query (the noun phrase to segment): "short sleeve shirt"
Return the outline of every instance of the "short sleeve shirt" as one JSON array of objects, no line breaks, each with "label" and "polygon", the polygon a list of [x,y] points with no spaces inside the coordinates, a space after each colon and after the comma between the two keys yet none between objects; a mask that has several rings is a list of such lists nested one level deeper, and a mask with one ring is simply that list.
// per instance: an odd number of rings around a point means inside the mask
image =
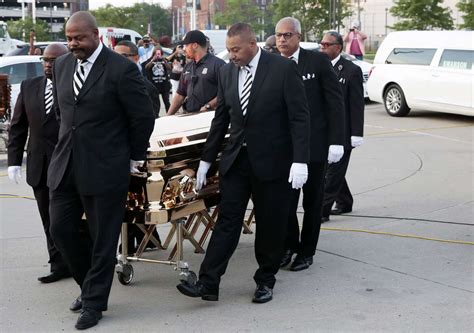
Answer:
[{"label": "short sleeve shirt", "polygon": [[197,63],[194,61],[187,63],[182,73],[177,91],[178,94],[186,97],[183,105],[183,109],[188,112],[197,112],[203,106],[215,97],[216,97],[217,93],[218,73],[221,66],[225,65],[225,62],[221,59],[211,54],[207,54]]}]

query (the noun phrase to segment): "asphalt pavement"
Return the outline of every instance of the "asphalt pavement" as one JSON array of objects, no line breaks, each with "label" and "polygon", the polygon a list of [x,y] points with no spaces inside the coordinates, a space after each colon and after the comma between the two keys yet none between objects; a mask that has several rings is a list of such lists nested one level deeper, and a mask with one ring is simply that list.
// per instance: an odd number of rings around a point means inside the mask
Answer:
[{"label": "asphalt pavement", "polygon": [[[353,152],[347,178],[355,200],[353,213],[341,216],[331,216],[331,221],[324,224],[313,265],[308,270],[297,272],[282,270],[278,272],[273,301],[265,304],[252,304],[251,299],[255,287],[252,277],[256,267],[253,245],[254,235],[242,235],[237,249],[222,280],[219,302],[208,302],[183,296],[175,289],[179,275],[170,266],[142,263],[134,263],[135,278],[129,286],[122,286],[115,277],[108,309],[99,325],[89,330],[100,332],[288,332],[474,332],[474,314],[473,155],[474,120],[467,117],[429,112],[413,112],[406,118],[393,118],[387,115],[380,104],[368,104],[366,108],[365,143]],[[68,310],[69,305],[80,292],[72,278],[46,285],[36,280],[48,270],[46,244],[32,192],[23,179],[20,185],[11,183],[6,176],[5,162],[0,164],[0,193],[1,216],[0,233],[1,263],[0,286],[0,332],[73,332],[77,315]],[[194,253],[190,244],[185,244],[185,258],[197,272],[203,255]],[[165,258],[168,251],[152,251],[145,255],[150,258]],[[163,239],[170,227],[166,225],[158,228]]]}]

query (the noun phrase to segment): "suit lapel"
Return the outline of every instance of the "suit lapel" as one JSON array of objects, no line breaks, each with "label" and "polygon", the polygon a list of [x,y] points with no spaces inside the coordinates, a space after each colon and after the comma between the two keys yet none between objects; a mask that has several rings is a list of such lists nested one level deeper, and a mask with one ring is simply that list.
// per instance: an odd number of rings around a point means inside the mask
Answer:
[{"label": "suit lapel", "polygon": [[306,50],[302,48],[300,48],[300,51],[298,59],[298,70],[301,76],[302,75],[305,73],[307,58]]},{"label": "suit lapel", "polygon": [[340,77],[343,70],[344,70],[343,61],[342,55],[341,57],[335,65],[334,68],[335,71],[338,76],[338,78]]},{"label": "suit lapel", "polygon": [[261,86],[263,83],[268,72],[268,54],[262,50],[261,53],[254,80],[252,84],[249,101],[247,108],[247,116],[251,111],[253,103],[254,104]]},{"label": "suit lapel", "polygon": [[45,99],[44,97],[45,93],[46,77],[43,77],[37,86],[37,91],[35,92],[38,100],[39,106],[34,109],[38,110],[39,116],[43,121],[43,123],[46,119],[45,104]]},{"label": "suit lapel", "polygon": [[232,89],[234,98],[234,103],[237,107],[235,112],[243,118],[243,115],[240,102],[239,89],[239,67],[234,65],[232,69],[231,70],[231,78],[233,85]]},{"label": "suit lapel", "polygon": [[[106,61],[108,54],[107,55],[108,50],[104,45],[103,48],[93,65],[87,77],[85,82],[78,95],[77,100],[81,99],[93,86],[95,83],[101,76],[103,74]],[[72,90],[72,85],[71,88]]]}]

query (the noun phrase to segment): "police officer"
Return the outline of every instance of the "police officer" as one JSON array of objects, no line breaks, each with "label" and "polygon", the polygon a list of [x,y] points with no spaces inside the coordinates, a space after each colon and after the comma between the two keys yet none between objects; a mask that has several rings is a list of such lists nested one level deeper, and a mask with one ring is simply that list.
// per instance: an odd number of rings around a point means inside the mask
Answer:
[{"label": "police officer", "polygon": [[184,112],[195,112],[212,110],[216,108],[217,102],[217,80],[219,68],[226,63],[222,60],[207,52],[207,42],[206,37],[200,30],[192,30],[187,33],[183,41],[180,43],[184,45],[186,57],[191,60],[186,65],[181,76],[177,92],[166,115],[172,115],[176,113],[182,105]]}]

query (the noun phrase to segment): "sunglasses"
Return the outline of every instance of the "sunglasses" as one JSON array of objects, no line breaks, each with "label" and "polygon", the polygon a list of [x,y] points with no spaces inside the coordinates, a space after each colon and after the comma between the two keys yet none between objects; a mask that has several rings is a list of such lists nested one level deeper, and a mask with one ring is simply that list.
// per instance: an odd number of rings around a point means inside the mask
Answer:
[{"label": "sunglasses", "polygon": [[122,56],[127,57],[132,57],[138,55],[134,53],[121,53]]},{"label": "sunglasses", "polygon": [[43,63],[49,63],[53,64],[55,62],[56,58],[40,57],[40,61]]},{"label": "sunglasses", "polygon": [[321,42],[320,44],[321,46],[326,48],[327,47],[334,45],[339,45],[339,43],[335,42],[330,43],[328,42]]}]

